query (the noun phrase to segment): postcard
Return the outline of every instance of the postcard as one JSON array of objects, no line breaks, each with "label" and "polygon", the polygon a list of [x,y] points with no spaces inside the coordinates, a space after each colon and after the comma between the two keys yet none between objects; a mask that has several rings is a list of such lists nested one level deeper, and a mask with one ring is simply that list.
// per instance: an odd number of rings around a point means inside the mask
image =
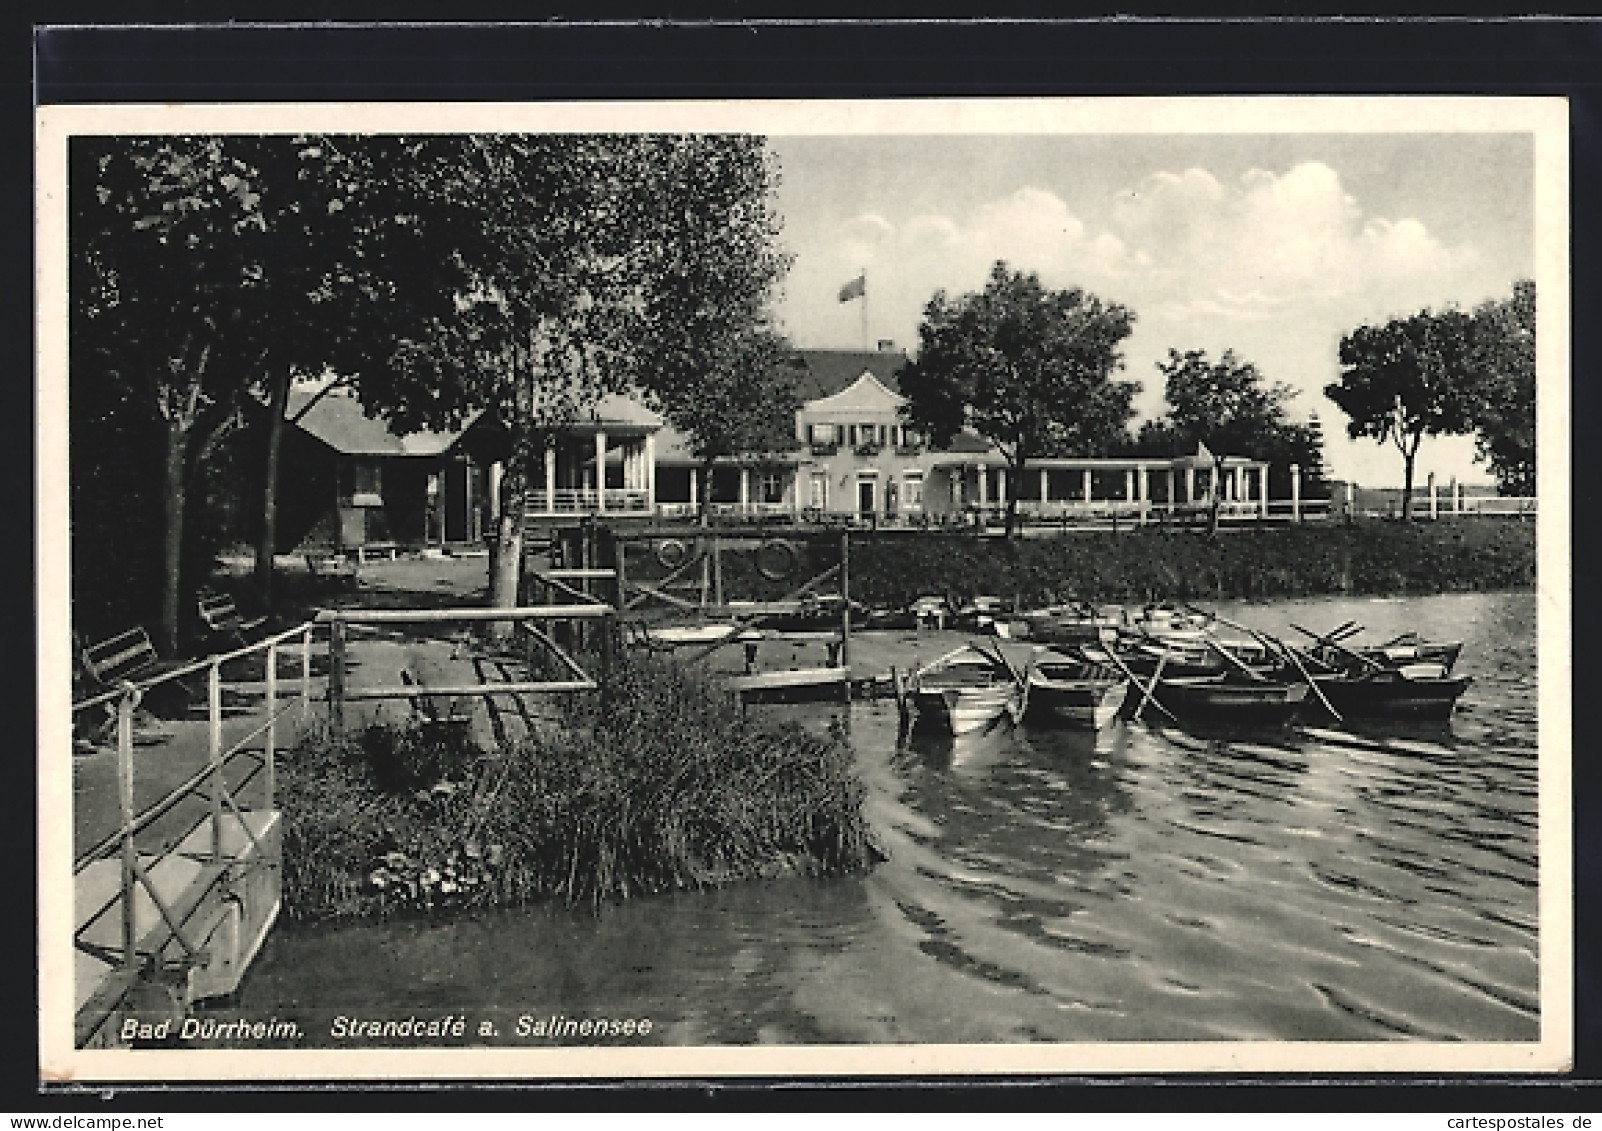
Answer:
[{"label": "postcard", "polygon": [[1561,1072],[1572,1063],[1573,960],[1570,729],[1568,106],[1559,98],[1379,96],[467,104],[43,106],[37,110],[40,1048],[44,1082],[1085,1074]]}]

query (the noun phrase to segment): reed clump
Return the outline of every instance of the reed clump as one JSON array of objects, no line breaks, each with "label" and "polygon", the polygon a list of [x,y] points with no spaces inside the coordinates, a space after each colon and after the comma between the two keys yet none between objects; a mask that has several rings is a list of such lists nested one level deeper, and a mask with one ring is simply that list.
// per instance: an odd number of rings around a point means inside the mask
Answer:
[{"label": "reed clump", "polygon": [[555,898],[574,905],[782,875],[834,876],[864,871],[878,858],[861,810],[864,792],[841,734],[814,734],[796,725],[746,718],[705,678],[663,659],[629,655],[615,665],[605,702],[580,708],[560,731],[483,753],[417,727],[309,737],[284,767],[285,905],[290,916],[307,919],[506,906]]}]

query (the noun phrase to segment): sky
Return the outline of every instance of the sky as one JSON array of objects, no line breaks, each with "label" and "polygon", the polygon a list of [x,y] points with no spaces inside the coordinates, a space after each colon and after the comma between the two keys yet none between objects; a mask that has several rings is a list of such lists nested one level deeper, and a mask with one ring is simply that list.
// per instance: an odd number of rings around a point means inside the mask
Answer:
[{"label": "sky", "polygon": [[[782,326],[799,348],[862,348],[862,300],[838,302],[840,286],[865,272],[869,345],[885,338],[914,353],[922,308],[938,288],[953,296],[978,290],[995,260],[1037,273],[1050,288],[1077,286],[1133,309],[1138,319],[1124,346],[1124,376],[1144,385],[1135,403],[1142,419],[1162,412],[1162,378],[1155,365],[1171,350],[1204,349],[1215,359],[1227,348],[1298,392],[1290,407],[1296,420],[1316,411],[1324,427],[1329,474],[1368,486],[1399,486],[1402,462],[1394,446],[1346,437],[1347,416],[1321,393],[1339,375],[1338,340],[1353,328],[1410,313],[1508,296],[1515,280],[1535,275],[1534,140],[1528,133],[1321,134],[770,136],[781,174],[776,199],[786,248],[795,257],[777,307]],[[1489,483],[1469,436],[1425,440],[1416,479]]]}]

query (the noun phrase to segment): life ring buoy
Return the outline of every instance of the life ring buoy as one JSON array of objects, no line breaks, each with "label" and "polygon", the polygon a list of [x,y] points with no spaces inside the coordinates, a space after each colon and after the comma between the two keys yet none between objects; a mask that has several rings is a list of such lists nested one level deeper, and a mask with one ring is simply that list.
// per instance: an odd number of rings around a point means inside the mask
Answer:
[{"label": "life ring buoy", "polygon": [[663,567],[669,569],[676,568],[686,560],[688,553],[688,547],[683,541],[676,539],[665,539],[657,543],[656,550],[656,557],[659,564]]},{"label": "life ring buoy", "polygon": [[[768,580],[778,582],[788,580],[794,573],[799,560],[798,550],[793,543],[782,539],[772,539],[759,546],[756,556],[756,566],[760,575]],[[773,559],[774,552],[780,556],[780,561],[776,563]]]}]

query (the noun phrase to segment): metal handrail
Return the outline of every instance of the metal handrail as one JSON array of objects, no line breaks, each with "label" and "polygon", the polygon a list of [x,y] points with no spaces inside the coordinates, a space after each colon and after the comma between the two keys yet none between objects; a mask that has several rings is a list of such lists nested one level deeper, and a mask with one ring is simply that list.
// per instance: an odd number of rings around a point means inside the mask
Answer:
[{"label": "metal handrail", "polygon": [[[259,852],[262,847],[234,796],[265,772],[265,808],[274,806],[277,723],[296,704],[279,702],[278,650],[285,641],[300,637],[299,703],[303,719],[309,719],[311,698],[311,644],[316,622],[308,621],[228,652],[212,655],[141,681],[128,681],[117,688],[74,705],[74,712],[116,700],[116,771],[121,819],[117,828],[75,859],[74,874],[119,850],[122,875],[114,902],[121,901],[121,970],[132,973],[138,963],[134,891],[142,885],[177,942],[192,959],[199,951],[187,937],[174,909],[167,906],[140,858],[134,838],[186,799],[201,792],[203,784],[209,782],[211,862],[222,864],[222,822],[225,811],[237,817],[247,837]],[[206,764],[142,812],[134,811],[134,712],[147,689],[202,670],[207,671],[208,750]],[[222,718],[222,665],[258,652],[266,653],[264,717],[261,723],[224,750]],[[257,763],[233,786],[226,784],[225,772],[238,756],[249,754]],[[261,755],[245,751],[246,744],[265,734]],[[84,922],[94,922],[110,908],[110,902]],[[174,849],[170,845],[155,854],[160,859],[171,855]]]},{"label": "metal handrail", "polygon": [[132,691],[142,692],[161,683],[174,681],[208,668],[215,663],[224,663],[273,646],[291,637],[301,635],[318,621],[308,621],[227,653],[207,655],[174,669],[137,681],[125,681],[115,688],[73,704],[71,710],[75,713],[93,706],[103,705]]},{"label": "metal handrail", "polygon": [[[75,873],[96,860],[109,857],[111,849],[118,847],[126,835],[137,835],[174,808],[186,798],[197,793],[201,784],[212,774],[213,770],[209,762],[169,791],[165,796],[138,814],[128,828],[118,827],[93,845],[76,856],[72,865]],[[240,786],[248,785],[265,764],[265,758],[250,751],[235,751],[227,760],[243,756],[253,758],[257,763],[240,782]]]}]

